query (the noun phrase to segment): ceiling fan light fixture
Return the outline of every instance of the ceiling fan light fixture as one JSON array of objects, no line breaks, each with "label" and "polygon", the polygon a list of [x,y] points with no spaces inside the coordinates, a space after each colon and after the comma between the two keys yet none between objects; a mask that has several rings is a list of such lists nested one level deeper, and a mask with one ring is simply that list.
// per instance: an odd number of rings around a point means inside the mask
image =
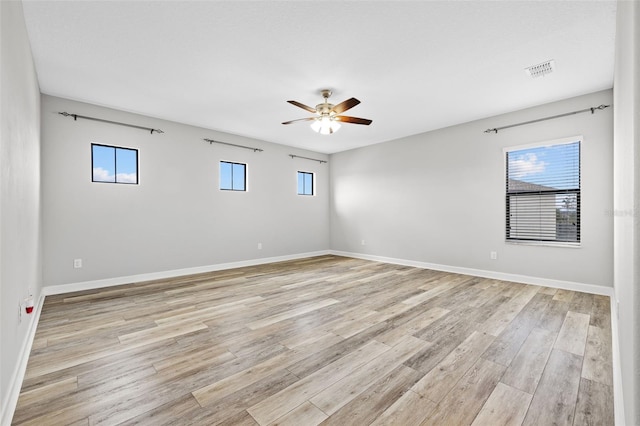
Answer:
[{"label": "ceiling fan light fixture", "polygon": [[331,94],[331,90],[322,90],[321,93],[324,99],[323,103],[319,104],[314,108],[293,100],[288,100],[287,102],[306,111],[317,114],[311,117],[292,120],[283,122],[282,125],[288,125],[295,122],[310,121],[312,130],[323,135],[328,135],[337,132],[341,127],[341,123],[346,123],[364,125],[370,125],[372,120],[362,118],[340,115],[350,109],[358,105],[360,101],[353,97],[342,102],[336,105],[329,103],[328,99]]},{"label": "ceiling fan light fixture", "polygon": [[341,127],[340,123],[329,116],[326,115],[315,119],[311,125],[312,130],[319,133],[324,135],[328,135],[336,132]]}]

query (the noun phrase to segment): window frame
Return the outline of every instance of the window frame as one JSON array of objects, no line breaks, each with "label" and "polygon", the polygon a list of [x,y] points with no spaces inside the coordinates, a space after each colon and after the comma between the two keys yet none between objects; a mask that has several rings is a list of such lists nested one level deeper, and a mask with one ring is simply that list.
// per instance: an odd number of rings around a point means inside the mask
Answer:
[{"label": "window frame", "polygon": [[[127,185],[139,185],[140,180],[139,163],[139,149],[98,143],[91,142],[91,182],[94,183],[122,184]],[[114,169],[114,181],[94,180],[94,146],[106,148],[110,148],[114,150],[114,157],[113,161]],[[135,152],[135,162],[136,168],[135,172],[136,178],[135,182],[122,182],[117,180],[118,173],[117,164],[117,152],[118,150]]]},{"label": "window frame", "polygon": [[[219,163],[218,178],[219,176],[219,184],[218,186],[220,191],[241,192],[248,192],[247,171],[247,163],[243,163],[224,160],[220,160]],[[243,180],[244,184],[242,189],[234,189],[233,179],[234,175],[234,165],[243,166]],[[223,163],[231,165],[231,188],[222,188],[222,167]]]},{"label": "window frame", "polygon": [[[315,183],[315,173],[306,171],[298,170],[296,174],[296,182],[297,190],[296,188],[297,195],[304,196],[316,196]],[[299,180],[301,175],[308,175],[311,177],[311,193],[300,192]],[[303,177],[303,192],[306,186],[304,182],[304,176]]]},{"label": "window frame", "polygon": [[[503,230],[506,244],[521,245],[546,246],[558,247],[580,248],[582,243],[582,214],[581,210],[582,204],[582,158],[584,143],[584,139],[582,135],[521,145],[511,146],[503,148],[503,185],[505,221]],[[541,194],[562,194],[571,193],[576,194],[576,214],[577,218],[576,231],[576,235],[577,241],[542,239],[513,238],[509,237],[510,229],[510,198],[515,195],[523,196],[520,194],[509,193],[509,182],[508,153],[515,152],[534,148],[549,147],[572,144],[578,142],[578,167],[577,169],[578,187],[570,189],[563,189],[556,191],[537,191]],[[523,191],[535,196],[535,191]]]}]

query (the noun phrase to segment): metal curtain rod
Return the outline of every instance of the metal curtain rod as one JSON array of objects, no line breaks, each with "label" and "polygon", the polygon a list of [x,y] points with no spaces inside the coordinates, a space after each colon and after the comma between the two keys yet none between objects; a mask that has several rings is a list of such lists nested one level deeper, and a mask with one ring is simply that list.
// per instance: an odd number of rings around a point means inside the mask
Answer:
[{"label": "metal curtain rod", "polygon": [[306,160],[316,161],[322,164],[323,163],[327,163],[327,161],[325,160],[321,160],[307,157],[290,154],[289,155],[292,159],[295,158],[308,159]]},{"label": "metal curtain rod", "polygon": [[586,112],[590,111],[593,115],[596,110],[602,110],[611,106],[602,104],[598,106],[566,113],[557,115],[524,122],[519,123],[496,128],[493,128],[485,130],[484,133],[489,133],[494,132],[497,134],[499,130],[530,124],[553,119]]},{"label": "metal curtain rod", "polygon": [[203,140],[210,143],[210,144],[215,143],[227,145],[246,149],[252,150],[255,152],[261,152],[264,150],[263,149],[251,147],[224,142],[214,140],[205,138]]},{"label": "metal curtain rod", "polygon": [[78,118],[113,124],[129,127],[150,131],[151,134],[155,133],[164,133],[162,130],[158,129],[151,128],[125,123],[113,121],[97,118],[68,113],[66,112],[59,112],[59,114],[68,117],[73,117],[75,122]]}]

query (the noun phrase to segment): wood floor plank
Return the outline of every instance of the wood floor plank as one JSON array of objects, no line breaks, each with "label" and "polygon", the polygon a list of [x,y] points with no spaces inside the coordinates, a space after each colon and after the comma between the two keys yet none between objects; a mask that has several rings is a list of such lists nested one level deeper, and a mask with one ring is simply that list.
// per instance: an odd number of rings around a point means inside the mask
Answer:
[{"label": "wood floor plank", "polygon": [[476,363],[461,379],[455,386],[436,407],[433,413],[420,424],[422,425],[470,425],[474,419],[492,393],[504,371],[506,367],[481,358]]},{"label": "wood floor plank", "polygon": [[275,421],[269,424],[272,426],[299,426],[297,425],[313,426],[322,423],[328,416],[317,407],[309,402],[305,402]]},{"label": "wood floor plank", "polygon": [[584,362],[582,372],[582,377],[589,380],[598,382],[605,385],[613,386],[612,365],[612,354],[611,337],[609,333],[599,327],[589,326],[587,341],[584,357]]},{"label": "wood floor plank", "polygon": [[220,426],[257,426],[257,424],[253,418],[246,411],[242,411],[230,417],[225,419],[217,424]]},{"label": "wood floor plank", "polygon": [[186,394],[154,409],[141,414],[120,424],[120,426],[155,426],[174,425],[194,411],[200,409],[199,404],[191,394]]},{"label": "wood floor plank", "polygon": [[511,387],[502,383],[498,383],[480,411],[473,421],[472,426],[483,426],[487,425],[498,426],[517,426],[521,425],[529,407],[533,395]]},{"label": "wood floor plank", "polygon": [[306,377],[329,364],[335,361],[351,351],[360,347],[375,339],[376,336],[392,328],[389,324],[383,323],[379,323],[349,338],[328,347],[324,348],[310,356],[288,367],[288,370],[300,378]]},{"label": "wood floor plank", "polygon": [[265,300],[262,296],[255,296],[231,302],[224,303],[200,309],[196,307],[185,312],[180,312],[173,315],[166,315],[159,318],[155,319],[156,324],[161,325],[174,324],[178,324],[182,322],[191,322],[195,319],[200,322],[204,322],[211,319],[237,310],[239,305],[245,305],[253,302]]},{"label": "wood floor plank", "polygon": [[440,402],[444,397],[456,384],[461,377],[473,366],[488,347],[493,341],[495,337],[485,333],[475,331],[467,338],[411,388],[413,391],[436,403]]},{"label": "wood floor plank", "polygon": [[202,330],[207,328],[207,326],[199,321],[195,323],[191,323],[175,325],[161,326],[119,336],[120,344],[132,343],[136,345],[144,345],[164,340]]},{"label": "wood floor plank", "polygon": [[347,375],[352,371],[390,349],[387,345],[373,341],[356,350],[317,371],[276,394],[261,401],[247,410],[256,421],[261,425],[269,424]]},{"label": "wood floor plank", "polygon": [[102,397],[99,402],[100,409],[89,417],[90,422],[97,424],[106,422],[111,423],[123,422],[167,403],[194,389],[198,389],[205,385],[222,379],[233,373],[245,369],[254,362],[258,363],[277,355],[285,350],[283,346],[271,348],[261,352],[252,357],[232,360],[214,367],[189,371],[182,373],[176,373],[172,371],[147,377],[120,389],[118,393],[123,397],[114,399]]},{"label": "wood floor plank", "polygon": [[60,333],[47,335],[47,346],[52,346],[57,344],[71,341],[79,339],[83,337],[92,336],[98,333],[100,330],[109,329],[123,325],[127,323],[124,319],[117,319],[113,321],[100,321],[99,323],[91,325],[87,324],[83,327],[78,327],[78,329],[73,329]]},{"label": "wood floor plank", "polygon": [[180,369],[184,366],[194,367],[194,363],[205,362],[209,365],[231,360],[237,357],[224,348],[213,348],[209,346],[197,346],[192,348],[186,349],[172,356],[168,356],[153,363],[154,368],[158,371],[169,369],[175,371]]},{"label": "wood floor plank", "polygon": [[533,328],[538,325],[546,311],[551,300],[551,296],[538,293],[532,299],[496,339],[483,356],[488,359],[506,366],[509,366]]},{"label": "wood floor plank", "polygon": [[287,339],[280,341],[283,345],[291,349],[295,349],[301,347],[303,348],[316,343],[329,346],[342,340],[343,338],[332,333],[319,329],[312,329],[310,332],[297,334]]},{"label": "wood floor plank", "polygon": [[580,374],[582,363],[582,357],[562,350],[553,349],[524,421],[523,426],[547,424],[568,425],[573,425],[576,403],[580,381]]},{"label": "wood floor plank", "polygon": [[405,362],[407,366],[422,372],[426,374],[430,371],[452,351],[475,331],[475,323],[470,321],[469,310],[461,310],[444,315],[426,328],[414,334],[415,336],[428,341],[432,344],[427,346]]},{"label": "wood floor plank", "polygon": [[593,301],[591,315],[591,320],[590,325],[598,327],[604,330],[611,330],[611,298],[607,296],[597,295],[592,295]]},{"label": "wood floor plank", "polygon": [[515,358],[506,371],[500,382],[512,387],[533,395],[536,389],[554,344],[556,337],[556,333],[542,329],[533,329],[525,341]]},{"label": "wood floor plank", "polygon": [[524,424],[611,424],[613,412],[610,297],[329,255],[149,281],[46,297],[42,310],[12,425],[64,425],[125,424],[193,426],[212,425],[304,424],[453,425],[518,423],[524,417]]},{"label": "wood floor plank", "polygon": [[547,308],[541,318],[538,327],[557,332],[559,331],[563,324],[567,313],[569,309],[569,303],[552,299],[549,303]]},{"label": "wood floor plank", "polygon": [[224,398],[217,401],[206,407],[198,407],[185,414],[181,420],[188,419],[187,424],[198,425],[208,425],[219,424],[233,418],[241,413],[246,413],[246,409],[286,388],[296,382],[299,379],[285,369],[274,371],[271,375]]},{"label": "wood floor plank", "polygon": [[280,321],[304,314],[339,302],[338,300],[332,299],[326,299],[285,312],[253,322],[246,325],[251,329],[258,329]]},{"label": "wood floor plank", "polygon": [[338,381],[310,399],[310,401],[324,412],[330,415],[354,399],[380,377],[384,376],[390,372],[428,343],[420,339],[406,335],[398,344],[379,356],[355,370],[348,376]]},{"label": "wood floor plank", "polygon": [[377,417],[394,403],[399,398],[410,389],[413,384],[421,377],[420,373],[410,368],[403,365],[399,365],[392,371],[378,380],[364,392],[324,421],[322,425],[352,425],[369,424],[374,421]]},{"label": "wood floor plank", "polygon": [[500,306],[493,315],[482,324],[481,330],[486,332],[494,336],[498,336],[509,324],[536,294],[538,290],[535,286],[526,286],[510,301]]},{"label": "wood floor plank", "polygon": [[[84,347],[80,350],[62,354],[63,355],[52,353],[50,357],[45,355],[30,359],[25,378],[30,379],[40,376],[59,371],[103,358],[106,356],[112,356],[137,346],[128,347],[124,348],[117,345],[118,339],[109,339],[100,343],[100,347],[92,346]],[[136,347],[145,346],[141,344]]]},{"label": "wood floor plank", "polygon": [[574,425],[614,425],[613,391],[611,386],[600,383],[585,378],[581,379],[574,421]]},{"label": "wood floor plank", "polygon": [[569,311],[590,315],[593,310],[594,299],[593,295],[581,292],[573,292],[574,294],[569,305]]},{"label": "wood floor plank", "polygon": [[553,296],[555,295],[558,289],[549,287],[541,287],[539,291],[539,293]]},{"label": "wood floor plank", "polygon": [[424,397],[410,390],[406,392],[389,407],[378,416],[371,426],[415,425],[420,423],[434,411],[436,404]]},{"label": "wood floor plank", "polygon": [[450,310],[439,307],[435,307],[425,311],[424,313],[409,321],[403,326],[406,329],[407,333],[412,334],[424,329],[437,320],[450,312]]},{"label": "wood floor plank", "polygon": [[575,292],[568,290],[562,289],[558,289],[555,294],[553,298],[553,300],[564,302],[571,302],[574,296]]},{"label": "wood floor plank", "polygon": [[78,389],[78,377],[69,377],[69,378],[45,385],[29,391],[22,392],[20,395],[20,404],[27,406],[36,403],[44,403],[50,399],[55,398]]},{"label": "wood floor plank", "polygon": [[569,311],[566,316],[562,326],[560,330],[554,347],[561,350],[582,356],[584,355],[585,348],[589,327],[590,315]]},{"label": "wood floor plank", "polygon": [[430,289],[424,292],[409,298],[403,301],[404,304],[413,306],[433,298],[438,295],[453,288],[453,284],[449,282],[446,282],[438,286]]},{"label": "wood floor plank", "polygon": [[[405,336],[410,334],[408,329],[403,326],[397,326],[399,327],[392,328],[382,333],[378,334],[374,339],[389,346],[394,346],[400,342]],[[428,346],[431,343],[426,342]]]},{"label": "wood floor plank", "polygon": [[218,400],[267,377],[276,369],[283,368],[305,356],[305,354],[292,350],[277,355],[260,363],[251,366],[251,367],[226,377],[213,383],[191,392],[201,406],[206,406]]}]

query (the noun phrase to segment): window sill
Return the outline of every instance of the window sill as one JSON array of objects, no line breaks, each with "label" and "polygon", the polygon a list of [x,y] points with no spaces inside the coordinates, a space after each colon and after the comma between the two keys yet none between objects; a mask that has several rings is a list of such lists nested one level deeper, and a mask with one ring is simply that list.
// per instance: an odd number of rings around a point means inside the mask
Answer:
[{"label": "window sill", "polygon": [[551,247],[566,248],[572,248],[577,249],[581,248],[581,243],[561,242],[554,242],[548,241],[550,242],[540,241],[522,241],[506,240],[505,243],[513,245],[541,246]]}]

